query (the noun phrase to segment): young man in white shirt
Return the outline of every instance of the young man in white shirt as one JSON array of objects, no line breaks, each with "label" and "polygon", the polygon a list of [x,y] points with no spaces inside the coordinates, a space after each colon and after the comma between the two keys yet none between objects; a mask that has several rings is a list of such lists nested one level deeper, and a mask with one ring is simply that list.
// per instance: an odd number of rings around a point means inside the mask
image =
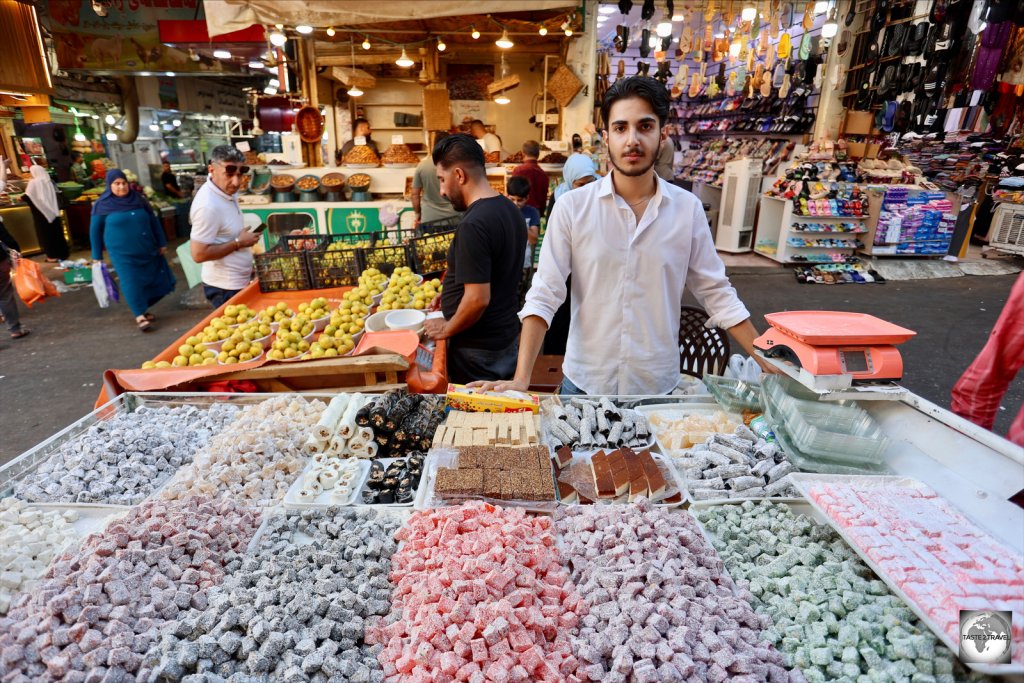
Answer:
[{"label": "young man in white shirt", "polygon": [[483,149],[485,153],[502,152],[502,144],[500,138],[496,135],[487,131],[483,122],[479,120],[475,120],[471,122],[470,131],[473,137],[477,139],[478,143]]},{"label": "young man in white shirt", "polygon": [[230,145],[219,145],[211,151],[207,182],[197,191],[190,210],[191,232],[191,254],[194,261],[202,264],[202,279],[206,297],[216,309],[247,285],[252,278],[253,258],[251,247],[259,240],[259,236],[246,229],[236,196],[244,175],[250,170],[244,163],[245,158],[242,152]]},{"label": "young man in white shirt", "polygon": [[671,393],[679,379],[678,335],[684,286],[688,287],[712,317],[708,323],[728,330],[744,350],[753,355],[753,341],[758,334],[726,275],[724,265],[716,252],[701,202],[694,195],[658,178],[653,169],[665,134],[664,126],[669,110],[669,94],[663,85],[649,77],[632,77],[618,80],[608,91],[601,107],[613,171],[601,180],[564,194],[555,204],[548,223],[536,275],[519,316],[523,323],[516,374],[511,382],[482,383],[486,388],[526,390],[550,320],[566,296],[566,279],[572,273],[571,324],[563,369],[562,394],[642,395]]}]

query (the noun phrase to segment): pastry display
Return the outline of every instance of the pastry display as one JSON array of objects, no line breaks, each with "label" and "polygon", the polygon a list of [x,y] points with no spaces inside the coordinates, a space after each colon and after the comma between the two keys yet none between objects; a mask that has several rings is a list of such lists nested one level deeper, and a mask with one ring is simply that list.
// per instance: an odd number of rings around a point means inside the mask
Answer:
[{"label": "pastry display", "polygon": [[[380,165],[380,159],[373,149],[367,145],[359,145],[354,147],[343,157],[343,162],[348,165],[362,165],[369,164],[375,166]],[[350,185],[354,184],[350,178]]]},{"label": "pastry display", "polygon": [[393,144],[384,152],[381,159],[384,164],[419,164],[420,158],[412,152],[408,145],[404,144]]}]

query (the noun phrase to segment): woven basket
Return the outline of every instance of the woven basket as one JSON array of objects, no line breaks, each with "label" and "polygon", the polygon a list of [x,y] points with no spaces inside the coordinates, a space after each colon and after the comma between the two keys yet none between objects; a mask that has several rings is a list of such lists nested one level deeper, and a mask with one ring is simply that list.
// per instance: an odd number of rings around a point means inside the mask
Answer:
[{"label": "woven basket", "polygon": [[583,82],[564,64],[558,67],[548,81],[547,90],[562,107],[566,107],[572,100],[583,88]]},{"label": "woven basket", "polygon": [[447,87],[443,86],[429,86],[423,89],[423,128],[429,131],[436,130],[447,131],[451,126],[451,115],[449,97]]}]

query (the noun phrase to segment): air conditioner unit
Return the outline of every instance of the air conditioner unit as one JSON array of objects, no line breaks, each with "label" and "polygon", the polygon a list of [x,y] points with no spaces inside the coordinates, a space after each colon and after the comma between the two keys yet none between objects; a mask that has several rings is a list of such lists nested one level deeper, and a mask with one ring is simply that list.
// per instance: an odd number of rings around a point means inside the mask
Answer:
[{"label": "air conditioner unit", "polygon": [[1024,254],[1024,206],[1016,204],[1004,204],[999,205],[995,210],[990,235],[989,246],[994,249],[1012,254]]},{"label": "air conditioner unit", "polygon": [[762,177],[762,159],[740,159],[726,163],[723,179],[722,197],[715,242],[716,248],[721,251],[736,253],[752,251],[755,216],[759,200]]}]

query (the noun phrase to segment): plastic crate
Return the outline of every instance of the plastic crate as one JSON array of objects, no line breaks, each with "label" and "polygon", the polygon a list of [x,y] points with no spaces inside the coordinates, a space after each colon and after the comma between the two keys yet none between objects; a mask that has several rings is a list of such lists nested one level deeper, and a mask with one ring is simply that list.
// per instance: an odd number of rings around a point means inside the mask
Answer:
[{"label": "plastic crate", "polygon": [[312,289],[312,284],[306,250],[300,249],[289,250],[287,241],[283,239],[281,243],[272,250],[263,254],[259,254],[254,257],[256,271],[261,292],[294,291]]},{"label": "plastic crate", "polygon": [[435,275],[443,272],[448,268],[447,254],[455,233],[455,230],[446,232],[436,233],[411,240],[412,256],[414,263],[413,268],[416,273],[427,275]]},{"label": "plastic crate", "polygon": [[367,241],[375,242],[375,234],[347,234],[331,235],[321,244],[322,248],[308,251],[307,256],[310,276],[313,290],[332,287],[353,286],[357,284],[361,269],[359,256],[360,248],[351,245]]},{"label": "plastic crate", "polygon": [[404,245],[385,245],[359,249],[359,263],[361,271],[370,268],[375,268],[388,276],[398,267],[414,267],[411,247]]}]

